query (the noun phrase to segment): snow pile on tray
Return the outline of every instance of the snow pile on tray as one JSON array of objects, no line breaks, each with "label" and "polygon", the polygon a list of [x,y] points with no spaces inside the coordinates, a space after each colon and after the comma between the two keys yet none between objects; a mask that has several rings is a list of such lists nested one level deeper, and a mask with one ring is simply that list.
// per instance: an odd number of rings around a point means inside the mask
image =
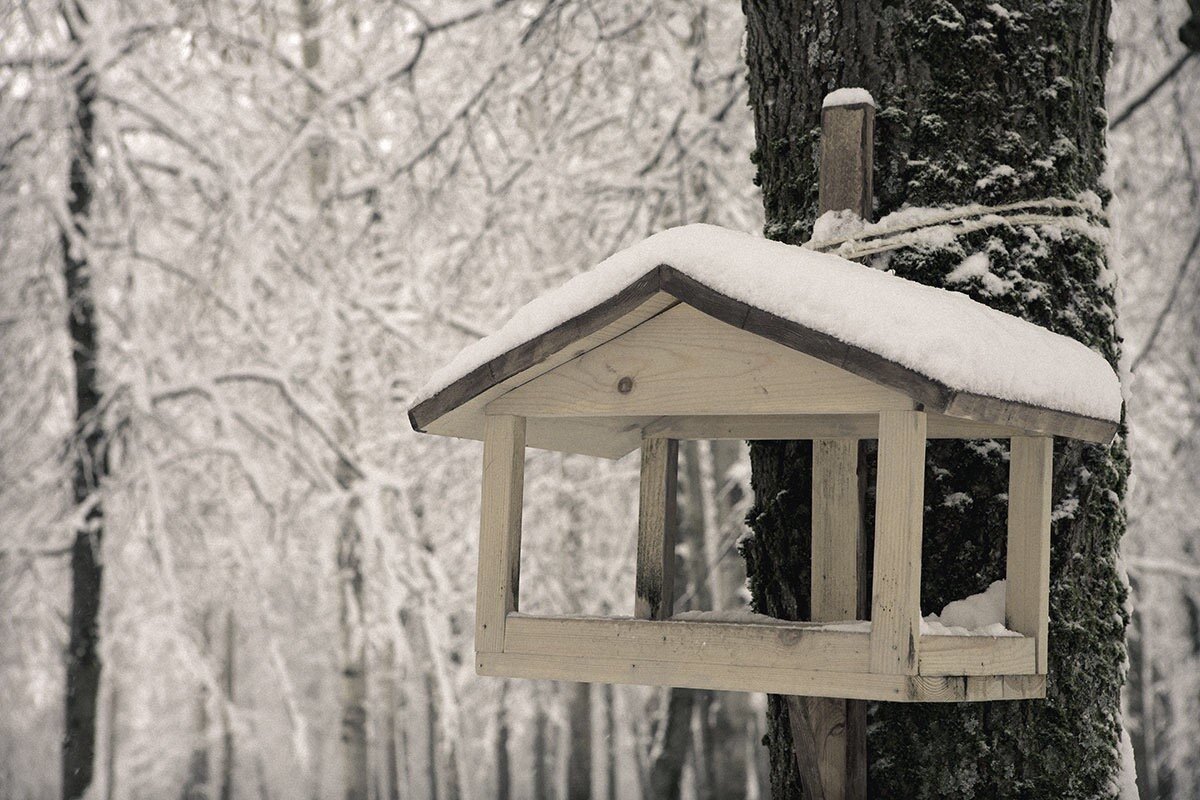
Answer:
[{"label": "snow pile on tray", "polygon": [[432,376],[412,402],[422,402],[486,362],[609,299],[659,265],[667,264],[723,295],[887,358],[954,389],[1112,421],[1118,421],[1122,399],[1118,378],[1105,360],[1082,344],[976,302],[962,294],[923,285],[828,254],[824,254],[709,225],[697,224],[665,230],[611,256],[599,265],[525,305],[499,331],[470,346]]},{"label": "snow pile on tray", "polygon": [[869,91],[864,88],[841,88],[827,94],[823,99],[822,108],[827,108],[837,106],[864,104],[875,106],[873,98]]},{"label": "snow pile on tray", "polygon": [[1020,636],[1004,627],[1006,582],[1000,579],[994,582],[983,592],[947,604],[939,614],[930,614],[923,618],[921,628],[922,635],[967,635]]},{"label": "snow pile on tray", "polygon": [[[1006,581],[1000,580],[992,583],[985,591],[947,604],[940,613],[926,615],[921,622],[921,635],[934,635],[1010,637],[1022,635],[1004,627]],[[746,610],[724,611],[689,611],[676,614],[669,619],[672,621],[779,624],[781,620]],[[811,628],[834,632],[871,633],[871,621],[828,622]]]}]

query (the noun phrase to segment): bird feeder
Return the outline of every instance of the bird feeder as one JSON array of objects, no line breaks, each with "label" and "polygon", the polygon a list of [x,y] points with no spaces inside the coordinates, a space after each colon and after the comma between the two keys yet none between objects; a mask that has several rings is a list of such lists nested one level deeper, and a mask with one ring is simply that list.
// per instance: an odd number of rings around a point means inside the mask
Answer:
[{"label": "bird feeder", "polygon": [[[693,225],[659,233],[529,304],[497,333],[468,348],[435,376],[409,413],[414,430],[484,441],[476,632],[477,671],[482,675],[768,692],[789,695],[922,702],[1043,698],[1046,678],[1053,436],[1107,443],[1117,430],[1121,401],[1118,379],[1105,360],[1082,344],[952,292],[925,286],[846,260],[705,225]],[[671,619],[677,441],[692,439],[813,440],[812,603],[817,622],[703,621]],[[525,447],[616,458],[641,448],[636,590],[633,618],[530,616],[517,609]],[[930,439],[1010,439],[1005,635],[922,635],[920,593],[925,442]],[[857,468],[858,441],[878,440],[874,557],[868,620],[858,618],[860,497]]]}]

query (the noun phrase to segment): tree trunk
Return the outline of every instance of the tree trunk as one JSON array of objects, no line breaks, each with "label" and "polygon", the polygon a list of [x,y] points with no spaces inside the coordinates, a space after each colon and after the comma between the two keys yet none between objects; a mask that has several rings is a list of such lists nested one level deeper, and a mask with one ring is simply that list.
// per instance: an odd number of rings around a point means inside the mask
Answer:
[{"label": "tree trunk", "polygon": [[495,747],[496,771],[496,800],[511,800],[511,773],[508,748],[509,732],[507,713],[507,682],[503,682],[497,708],[497,729]]},{"label": "tree trunk", "polygon": [[607,800],[617,800],[618,792],[617,752],[618,748],[614,688],[612,684],[603,684],[602,689],[604,701],[606,741],[605,749],[606,795]]},{"label": "tree trunk", "polygon": [[[340,457],[334,469],[336,480],[347,496],[346,507],[341,511],[338,526],[336,563],[338,576],[341,679],[341,704],[340,755],[344,800],[368,800],[370,775],[368,761],[366,692],[366,651],[363,613],[364,583],[362,560],[362,534],[357,518],[359,501],[355,471]],[[351,399],[353,375],[349,343],[351,333],[339,319],[339,344],[334,385],[340,414],[336,428],[338,438],[347,451],[353,451],[354,411]],[[316,36],[321,22],[319,0],[296,0],[302,37],[301,57],[305,69],[316,73],[322,62],[321,40]],[[328,143],[319,138],[309,143],[309,196],[320,217],[324,217],[322,193],[329,177],[330,156]],[[308,113],[318,113],[319,101],[310,91],[308,98]]]},{"label": "tree trunk", "polygon": [[541,698],[535,695],[533,756],[533,780],[534,800],[550,800],[554,797],[553,784],[553,768],[554,758],[551,746],[552,739],[549,734],[549,721]]},{"label": "tree trunk", "polygon": [[233,800],[234,746],[233,730],[230,709],[234,701],[235,676],[236,638],[235,616],[232,609],[228,609],[226,613],[225,626],[224,659],[221,679],[223,696],[221,707],[222,747],[221,776],[219,786],[219,800]]},{"label": "tree trunk", "polygon": [[[888,5],[879,0],[822,4],[747,1],[749,85],[756,129],[758,180],[763,189],[768,236],[797,245],[810,235],[817,206],[816,149],[822,96],[838,86],[865,86],[878,101],[875,180],[878,219],[907,203],[916,206],[990,205],[1051,197],[1108,196],[1100,178],[1104,167],[1104,81],[1109,54],[1105,0],[952,4],[943,0]],[[1122,438],[1109,448],[1060,440],[1056,449],[1050,633],[1050,679],[1046,701],[925,706],[875,705],[869,742],[871,797],[1107,798],[1116,769],[1126,592],[1115,568],[1128,463]],[[1070,228],[992,227],[941,246],[896,251],[876,264],[909,279],[964,291],[982,302],[1076,338],[1117,364],[1114,289],[1101,243]],[[984,588],[1003,573],[1007,449],[941,440],[928,447],[921,598],[924,613]],[[757,611],[795,620],[808,617],[811,447],[808,443],[761,443],[752,448],[755,535],[743,548]],[[783,707],[773,696],[768,731],[775,797],[800,796]],[[947,275],[970,254],[985,253],[990,263],[988,282],[952,283]],[[955,492],[964,492],[970,502],[944,503]]]},{"label": "tree trunk", "polygon": [[[207,683],[202,682],[198,688],[195,710],[195,738],[189,760],[186,782],[181,793],[183,800],[206,800],[209,796],[210,769],[209,734],[210,723],[208,710],[210,695]],[[206,608],[201,617],[202,656],[206,659],[210,656],[211,649],[211,610]]]},{"label": "tree trunk", "polygon": [[431,671],[427,671],[425,677],[425,687],[427,706],[427,772],[428,794],[430,800],[439,800],[439,753],[440,727],[435,677]]},{"label": "tree trunk", "polygon": [[694,706],[695,690],[673,688],[668,690],[668,699],[666,715],[662,723],[665,727],[662,737],[662,745],[650,768],[647,800],[679,800],[681,793],[681,781],[684,765],[690,750],[692,714]]},{"label": "tree trunk", "polygon": [[92,199],[95,144],[93,130],[97,77],[80,31],[89,25],[82,7],[73,0],[65,0],[62,11],[76,61],[71,77],[75,108],[70,151],[67,204],[69,228],[60,235],[68,316],[68,332],[74,369],[75,419],[76,442],[73,448],[73,495],[76,506],[88,506],[81,526],[76,530],[71,552],[71,594],[69,642],[66,657],[65,718],[61,766],[63,799],[81,798],[92,783],[95,748],[97,702],[101,673],[99,616],[102,591],[102,565],[100,555],[103,536],[103,516],[98,491],[107,470],[104,430],[100,412],[101,396],[98,374],[98,331],[87,242]]},{"label": "tree trunk", "polygon": [[591,800],[592,756],[591,705],[591,685],[586,683],[571,684],[568,702],[568,726],[569,746],[567,766],[567,800]]}]

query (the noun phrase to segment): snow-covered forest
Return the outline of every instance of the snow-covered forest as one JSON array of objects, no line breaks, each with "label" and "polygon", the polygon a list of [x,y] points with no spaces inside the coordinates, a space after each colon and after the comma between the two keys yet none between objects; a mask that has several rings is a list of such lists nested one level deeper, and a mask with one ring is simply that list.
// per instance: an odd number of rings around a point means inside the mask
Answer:
[{"label": "snow-covered forest", "polygon": [[[412,433],[405,410],[430,373],[532,298],[655,230],[702,221],[758,234],[763,226],[743,49],[745,19],[736,0],[420,0],[386,3],[362,0],[5,0],[0,18],[0,800],[58,798],[76,532],[89,531],[103,569],[93,798],[728,798],[768,797],[763,695],[492,679],[475,676],[472,647],[481,446]],[[1132,470],[1124,551],[1133,608],[1125,707],[1143,800],[1200,797],[1200,203],[1200,7],[1185,0],[1117,0],[1112,11],[1113,64],[1109,79],[1112,263],[1118,271]],[[613,462],[536,451],[527,461],[522,610],[627,615],[633,601],[638,455]],[[750,501],[749,464],[741,444],[689,442],[680,447],[682,598],[675,610],[744,608],[749,598],[737,545]],[[78,322],[94,319],[97,397],[80,417]],[[1192,50],[1177,33],[1189,19]]]}]

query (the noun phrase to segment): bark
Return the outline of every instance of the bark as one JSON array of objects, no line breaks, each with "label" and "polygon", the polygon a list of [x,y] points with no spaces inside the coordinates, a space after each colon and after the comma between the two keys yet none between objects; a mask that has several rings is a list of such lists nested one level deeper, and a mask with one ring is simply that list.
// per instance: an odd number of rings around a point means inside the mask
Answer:
[{"label": "bark", "polygon": [[663,724],[665,728],[662,738],[662,746],[651,766],[648,783],[647,800],[679,800],[681,792],[681,781],[683,770],[690,748],[692,715],[694,707],[695,691],[687,689],[673,688],[668,691],[667,711]]},{"label": "bark", "polygon": [[233,730],[230,709],[234,701],[236,642],[236,629],[234,613],[231,609],[226,611],[224,660],[221,679],[223,694],[221,708],[222,746],[221,775],[218,792],[219,800],[233,800],[235,758]]},{"label": "bark", "polygon": [[400,744],[398,732],[399,719],[403,717],[403,708],[406,704],[405,690],[397,687],[395,645],[389,642],[387,650],[387,668],[384,672],[384,696],[386,705],[385,726],[383,733],[384,743],[384,769],[386,780],[386,800],[400,800]]},{"label": "bark", "polygon": [[540,697],[535,699],[533,755],[533,778],[534,800],[550,800],[554,797],[553,784],[553,765],[554,759],[549,732],[549,720]]},{"label": "bark", "polygon": [[65,718],[61,767],[63,800],[81,798],[92,783],[95,752],[97,701],[101,675],[99,623],[103,573],[100,554],[103,537],[103,514],[98,492],[107,470],[98,367],[98,329],[91,278],[93,266],[86,243],[93,196],[94,142],[94,105],[98,81],[80,32],[88,23],[82,6],[68,0],[61,8],[77,61],[70,77],[75,109],[71,139],[67,205],[70,229],[60,233],[68,316],[67,325],[74,371],[75,425],[77,440],[73,449],[73,498],[79,507],[90,503],[81,526],[76,530],[71,552],[71,593],[69,642],[66,657]]},{"label": "bark", "polygon": [[495,746],[496,770],[496,800],[511,800],[511,772],[508,749],[509,731],[507,712],[507,681],[502,686],[497,709],[497,730]]},{"label": "bark", "polygon": [[617,734],[615,704],[615,692],[612,684],[603,684],[602,689],[604,701],[606,738],[605,749],[606,793],[607,800],[617,800],[618,786],[617,757]]},{"label": "bark", "polygon": [[430,670],[425,676],[425,689],[427,704],[427,783],[430,800],[439,800],[439,775],[438,770],[439,754],[439,730],[440,726],[435,677]]},{"label": "bark", "polygon": [[[1107,198],[1100,176],[1104,167],[1104,80],[1109,57],[1105,0],[990,3],[926,0],[898,5],[871,0],[822,4],[747,1],[749,85],[756,130],[755,161],[764,196],[768,236],[795,244],[809,237],[817,208],[816,153],[823,93],[841,86],[866,86],[877,100],[876,217],[881,218],[906,203],[917,206],[951,206],[1094,194]],[[1056,446],[1050,636],[1050,677],[1047,701],[941,706],[874,705],[869,742],[871,797],[1108,798],[1116,769],[1126,592],[1115,567],[1128,462],[1122,437],[1109,448],[1062,441]],[[984,251],[1005,290],[989,295],[981,283],[949,285],[981,301],[1077,339],[1118,363],[1114,294],[1101,244],[1079,233],[1025,227],[989,229],[944,246],[894,252],[885,266],[903,277],[938,286],[967,255]],[[979,590],[1003,574],[1007,450],[954,442],[929,443],[921,596],[924,614]],[[743,547],[757,611],[796,620],[808,616],[810,446],[763,442],[752,449],[755,536]],[[780,699],[771,697],[768,735],[775,797],[800,796]],[[946,505],[944,499],[963,491],[972,502]]]},{"label": "bark", "polygon": [[[195,711],[196,723],[194,733],[195,738],[187,772],[188,776],[181,793],[183,800],[204,800],[209,796],[210,766],[210,756],[208,742],[210,724],[208,710],[210,697],[208,687],[205,683],[201,683],[198,689]],[[211,637],[210,632],[211,612],[206,608],[201,618],[202,656],[207,659],[211,649]]]},{"label": "bark", "polygon": [[567,800],[591,800],[592,757],[591,704],[591,685],[586,683],[571,684],[568,702],[568,725],[569,747],[567,765]]}]

